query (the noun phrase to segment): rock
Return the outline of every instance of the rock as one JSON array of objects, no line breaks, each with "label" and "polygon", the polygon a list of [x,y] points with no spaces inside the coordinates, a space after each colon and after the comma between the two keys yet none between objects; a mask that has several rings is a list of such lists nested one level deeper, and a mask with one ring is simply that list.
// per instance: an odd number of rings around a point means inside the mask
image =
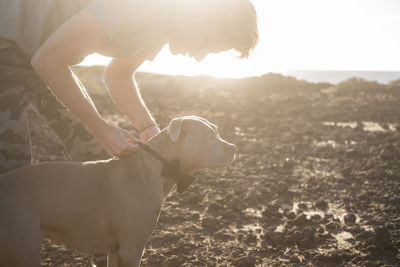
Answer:
[{"label": "rock", "polygon": [[197,194],[192,194],[187,196],[182,199],[182,203],[187,204],[197,204],[201,202],[202,202],[204,196]]},{"label": "rock", "polygon": [[198,213],[195,213],[191,214],[191,219],[195,220],[196,221],[200,219],[200,214]]},{"label": "rock", "polygon": [[356,217],[353,213],[349,213],[345,215],[343,219],[344,219],[344,221],[347,225],[351,225],[355,223],[356,219]]},{"label": "rock", "polygon": [[229,202],[229,204],[230,208],[236,211],[242,211],[247,208],[245,207],[247,206],[243,200],[236,196],[234,196]]},{"label": "rock", "polygon": [[283,204],[287,204],[291,205],[293,202],[294,197],[296,193],[294,191],[286,190],[287,191],[280,192],[278,195],[277,202]]},{"label": "rock", "polygon": [[215,202],[213,202],[209,204],[208,207],[207,211],[214,214],[219,212],[225,208],[221,205]]},{"label": "rock", "polygon": [[161,264],[161,267],[177,267],[181,266],[181,262],[179,260],[176,256],[172,256],[174,257],[169,258]]},{"label": "rock", "polygon": [[285,215],[287,219],[291,220],[295,218],[296,214],[294,212],[290,212]]},{"label": "rock", "polygon": [[307,215],[305,214],[301,214],[295,218],[294,223],[294,224],[299,226],[302,225],[306,224],[308,222]]},{"label": "rock", "polygon": [[347,157],[354,158],[360,158],[364,156],[364,154],[360,151],[352,149],[347,149],[345,153]]},{"label": "rock", "polygon": [[253,256],[245,256],[238,258],[233,261],[233,266],[238,267],[250,267],[255,266],[256,262],[256,258]]},{"label": "rock", "polygon": [[379,156],[382,158],[380,159],[386,160],[390,160],[394,158],[395,158],[396,150],[397,149],[391,149],[386,148],[382,149]]},{"label": "rock", "polygon": [[292,255],[290,259],[290,262],[296,264],[300,264],[302,263],[302,259],[297,255]]},{"label": "rock", "polygon": [[219,213],[223,218],[231,220],[235,220],[236,216],[237,218],[238,213],[231,210],[227,209],[228,210],[224,210]]},{"label": "rock", "polygon": [[166,259],[163,255],[157,254],[152,254],[148,257],[147,262],[147,264],[153,265],[157,265],[159,266],[166,261]]},{"label": "rock", "polygon": [[333,253],[327,255],[323,254],[317,255],[315,258],[317,264],[323,266],[335,264],[341,264],[342,262],[341,255],[335,252],[331,252]]},{"label": "rock", "polygon": [[226,241],[232,240],[236,237],[234,236],[220,231],[218,232],[214,235],[215,239],[223,242],[228,242]]},{"label": "rock", "polygon": [[270,234],[270,238],[272,242],[275,246],[280,246],[285,245],[286,241],[286,239],[284,233],[276,231],[275,231]]},{"label": "rock", "polygon": [[316,222],[320,222],[322,218],[319,214],[315,214],[313,215],[312,215],[310,219],[312,220],[310,221]]},{"label": "rock", "polygon": [[389,231],[386,227],[382,226],[379,226],[374,228],[375,235],[374,236],[374,242],[377,247],[387,248],[388,249],[392,249],[393,247],[392,239],[391,235]]},{"label": "rock", "polygon": [[302,238],[302,233],[299,231],[294,231],[293,235],[292,235],[294,239],[295,242],[299,242]]},{"label": "rock", "polygon": [[247,235],[244,242],[247,244],[253,244],[257,243],[257,236],[255,235],[250,233],[250,234]]},{"label": "rock", "polygon": [[298,243],[298,246],[302,248],[311,248],[313,245],[313,238],[309,237],[310,238],[305,238],[301,239]]},{"label": "rock", "polygon": [[290,245],[294,245],[296,242],[295,238],[293,234],[286,234],[286,244]]},{"label": "rock", "polygon": [[284,182],[280,181],[280,183],[279,181],[275,188],[276,193],[278,193],[278,194],[286,192],[288,189],[288,185]]},{"label": "rock", "polygon": [[306,238],[312,238],[314,235],[314,229],[313,229],[310,227],[306,227],[302,230],[301,235],[303,239]]},{"label": "rock", "polygon": [[352,173],[352,166],[348,166],[346,167],[341,170],[341,175],[342,173],[343,178],[349,178]]},{"label": "rock", "polygon": [[299,209],[303,211],[307,211],[308,209],[308,208],[307,204],[303,203],[299,203],[298,206]]},{"label": "rock", "polygon": [[336,264],[342,264],[343,259],[342,261],[343,256],[342,254],[336,251],[334,251],[329,255],[330,257],[330,261]]},{"label": "rock", "polygon": [[329,206],[327,202],[323,200],[318,201],[315,205],[315,207],[319,209],[324,211],[329,209]]},{"label": "rock", "polygon": [[279,205],[275,204],[274,204],[266,207],[264,211],[262,211],[262,215],[266,223],[271,224],[279,222],[282,219],[283,215],[278,211],[279,209]]},{"label": "rock", "polygon": [[206,229],[215,231],[216,230],[219,228],[220,224],[218,220],[214,218],[210,217],[205,217],[207,218],[203,218],[202,223],[202,227]]},{"label": "rock", "polygon": [[338,228],[339,226],[336,222],[332,221],[329,222],[325,225],[327,229],[332,230],[334,230]]},{"label": "rock", "polygon": [[288,158],[285,158],[285,160],[282,165],[282,168],[287,171],[288,171],[292,170],[295,166],[295,162],[292,160]]}]

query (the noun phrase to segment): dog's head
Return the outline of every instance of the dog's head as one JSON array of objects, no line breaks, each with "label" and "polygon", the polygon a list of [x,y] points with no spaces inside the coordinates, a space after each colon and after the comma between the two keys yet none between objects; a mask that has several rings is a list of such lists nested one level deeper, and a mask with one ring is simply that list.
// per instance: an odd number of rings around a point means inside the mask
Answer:
[{"label": "dog's head", "polygon": [[168,135],[175,147],[177,157],[181,164],[182,172],[191,173],[197,170],[205,168],[216,168],[226,166],[234,160],[237,150],[236,145],[229,143],[221,138],[218,132],[217,126],[202,118],[195,116],[186,116],[184,117],[176,118],[172,120],[167,128]]}]

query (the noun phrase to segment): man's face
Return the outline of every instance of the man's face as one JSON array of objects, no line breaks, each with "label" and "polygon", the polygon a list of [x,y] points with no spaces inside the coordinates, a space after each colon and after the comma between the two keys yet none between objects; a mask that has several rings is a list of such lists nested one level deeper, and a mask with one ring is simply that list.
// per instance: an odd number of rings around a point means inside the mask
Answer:
[{"label": "man's face", "polygon": [[169,47],[172,54],[178,54],[187,55],[193,57],[198,61],[200,61],[204,58],[210,53],[218,53],[224,51],[230,50],[231,48],[227,43],[223,41],[222,34],[216,31],[215,27],[210,27],[209,24],[199,20],[200,21],[191,21],[187,24],[179,24],[173,31],[169,39]]}]

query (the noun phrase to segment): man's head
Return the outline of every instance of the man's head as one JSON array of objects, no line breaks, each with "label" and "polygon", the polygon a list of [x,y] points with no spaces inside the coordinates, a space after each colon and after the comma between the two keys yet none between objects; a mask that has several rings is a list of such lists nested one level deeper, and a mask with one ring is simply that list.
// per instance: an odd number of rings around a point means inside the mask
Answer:
[{"label": "man's head", "polygon": [[233,144],[229,143],[221,138],[215,125],[202,118],[194,116],[187,116],[179,118],[173,119],[170,123],[167,129],[168,136],[176,148],[176,152],[183,168],[182,172],[192,172],[204,168],[213,168],[224,167],[233,161],[237,151],[237,147]]},{"label": "man's head", "polygon": [[199,61],[205,57],[208,53],[216,53],[233,49],[239,52],[241,57],[247,57],[257,44],[258,39],[257,15],[253,4],[248,0],[175,0],[171,2],[171,12],[169,36],[169,44],[171,52],[175,54],[188,54],[194,57]]}]

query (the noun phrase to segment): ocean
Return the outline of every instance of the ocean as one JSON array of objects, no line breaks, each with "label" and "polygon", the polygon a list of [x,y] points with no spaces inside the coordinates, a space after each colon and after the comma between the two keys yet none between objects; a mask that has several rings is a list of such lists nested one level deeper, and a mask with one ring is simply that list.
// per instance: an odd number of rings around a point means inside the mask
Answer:
[{"label": "ocean", "polygon": [[297,79],[304,80],[311,82],[326,82],[330,83],[335,84],[339,83],[353,77],[360,78],[370,81],[376,81],[380,83],[388,84],[392,81],[400,79],[400,71],[356,71],[318,70],[290,70],[279,72],[284,75],[296,77]]}]

